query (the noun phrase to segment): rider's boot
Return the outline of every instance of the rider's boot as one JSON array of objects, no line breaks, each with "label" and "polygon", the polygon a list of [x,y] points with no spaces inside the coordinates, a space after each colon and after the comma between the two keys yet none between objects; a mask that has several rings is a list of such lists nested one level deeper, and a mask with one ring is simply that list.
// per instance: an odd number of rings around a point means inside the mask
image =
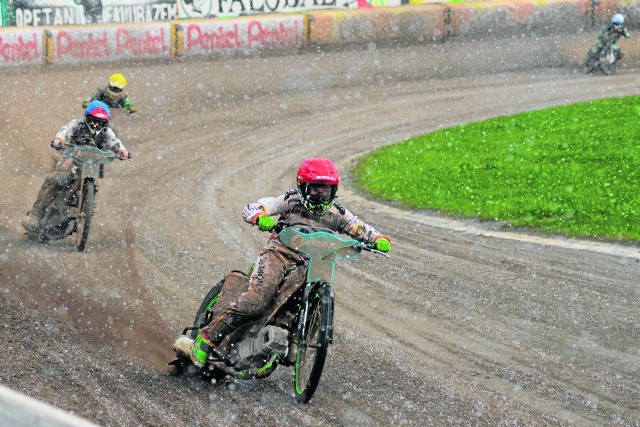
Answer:
[{"label": "rider's boot", "polygon": [[38,227],[45,214],[46,208],[54,201],[56,194],[56,186],[47,179],[46,179],[39,192],[36,200],[32,208],[26,216],[21,219],[21,224],[27,231],[31,231]]},{"label": "rider's boot", "polygon": [[173,342],[173,349],[177,352],[189,356],[193,363],[197,366],[201,368],[205,366],[207,360],[213,351],[214,345],[199,334],[198,335],[195,341],[187,336],[182,335]]}]

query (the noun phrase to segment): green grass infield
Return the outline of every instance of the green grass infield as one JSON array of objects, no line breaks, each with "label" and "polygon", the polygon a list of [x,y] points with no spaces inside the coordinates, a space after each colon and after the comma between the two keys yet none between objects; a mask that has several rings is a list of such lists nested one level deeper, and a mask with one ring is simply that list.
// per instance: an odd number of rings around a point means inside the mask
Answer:
[{"label": "green grass infield", "polygon": [[444,129],[385,147],[360,159],[354,169],[356,187],[376,197],[413,208],[442,211],[459,216],[502,221],[513,227],[529,227],[536,230],[570,236],[640,242],[640,96],[607,99],[556,107]]}]

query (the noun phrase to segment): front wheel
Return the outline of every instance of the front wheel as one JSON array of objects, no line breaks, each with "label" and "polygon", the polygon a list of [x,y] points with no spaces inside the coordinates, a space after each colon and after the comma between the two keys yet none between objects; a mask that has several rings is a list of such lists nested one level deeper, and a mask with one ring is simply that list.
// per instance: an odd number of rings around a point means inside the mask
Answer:
[{"label": "front wheel", "polygon": [[294,369],[294,381],[296,400],[301,403],[308,403],[312,397],[319,383],[328,351],[328,347],[331,341],[331,331],[333,319],[333,299],[328,289],[323,287],[318,289],[315,295],[310,297],[306,326],[303,332],[299,333],[297,351]]},{"label": "front wheel", "polygon": [[93,214],[95,198],[95,182],[88,180],[84,184],[82,197],[78,209],[79,209],[76,227],[76,245],[78,252],[82,252],[85,248],[88,239],[91,221]]}]

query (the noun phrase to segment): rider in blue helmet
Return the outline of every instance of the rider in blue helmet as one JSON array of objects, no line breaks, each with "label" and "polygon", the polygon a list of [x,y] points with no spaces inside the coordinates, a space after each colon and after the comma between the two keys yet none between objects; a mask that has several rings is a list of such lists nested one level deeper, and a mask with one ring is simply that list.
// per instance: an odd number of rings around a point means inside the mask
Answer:
[{"label": "rider in blue helmet", "polygon": [[[103,150],[110,150],[116,153],[120,158],[128,158],[129,154],[124,145],[109,126],[110,109],[104,102],[96,100],[89,103],[85,109],[84,118],[74,119],[60,129],[50,144],[54,148],[59,151],[65,149],[69,144],[80,145],[92,145]],[[39,192],[36,200],[31,210],[21,221],[22,226],[29,231],[37,228],[45,214],[47,208],[55,199],[59,191],[68,191],[75,177],[73,171],[73,159],[61,155],[57,161],[55,171],[47,176]]]},{"label": "rider in blue helmet", "polygon": [[85,115],[89,115],[93,111],[98,108],[102,108],[107,114],[110,117],[111,114],[108,105],[102,101],[97,100],[93,100],[95,101],[90,102],[85,109]]},{"label": "rider in blue helmet", "polygon": [[[602,29],[598,37],[598,42],[589,50],[589,56],[584,64],[588,63],[590,58],[596,58],[599,54],[601,49],[606,46],[611,45],[612,49],[616,54],[618,60],[622,59],[623,55],[620,49],[617,45],[617,42],[621,36],[627,38],[631,35],[624,24],[625,18],[621,13],[615,13],[607,27]],[[587,69],[586,72],[591,72],[592,70]]]},{"label": "rider in blue helmet", "polygon": [[98,100],[95,100],[88,104],[85,110],[85,122],[90,132],[94,135],[100,134],[100,132],[108,127],[108,121],[110,117],[110,110],[106,103]]}]

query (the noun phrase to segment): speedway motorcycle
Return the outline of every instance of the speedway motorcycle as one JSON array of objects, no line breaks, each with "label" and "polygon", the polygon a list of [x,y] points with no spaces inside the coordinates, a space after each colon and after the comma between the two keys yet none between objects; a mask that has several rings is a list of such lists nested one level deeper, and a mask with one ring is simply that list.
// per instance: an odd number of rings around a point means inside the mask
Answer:
[{"label": "speedway motorcycle", "polygon": [[[255,379],[268,377],[279,365],[293,367],[294,393],[299,403],[308,403],[316,390],[322,374],[329,346],[333,341],[334,303],[335,296],[333,286],[335,262],[344,259],[355,259],[363,250],[389,257],[385,253],[375,250],[356,240],[342,237],[331,230],[302,224],[278,226],[280,243],[302,255],[305,259],[303,267],[286,276],[271,310],[262,318],[247,324],[226,337],[216,349],[217,356],[208,358],[207,365],[199,370],[189,359],[190,348],[175,349],[179,358],[169,364],[176,366],[176,374],[198,373],[204,381],[217,382],[228,376],[238,379]],[[183,334],[195,339],[203,327],[210,323],[215,306],[233,299],[248,288],[249,275],[235,269],[214,286],[205,297],[197,311],[193,325],[185,328]]]},{"label": "speedway motorcycle", "polygon": [[608,43],[594,53],[590,51],[584,63],[584,72],[589,73],[600,72],[607,76],[615,74],[618,61],[620,57],[619,47],[613,43]]},{"label": "speedway motorcycle", "polygon": [[85,145],[70,145],[63,151],[63,156],[73,159],[72,171],[74,178],[68,190],[59,191],[52,203],[47,208],[40,226],[26,233],[30,239],[44,243],[49,241],[63,239],[75,232],[76,238],[76,248],[80,253],[85,249],[93,216],[95,204],[95,197],[98,191],[98,179],[104,177],[104,165],[116,159],[126,160],[112,152],[100,150],[92,142]]}]

